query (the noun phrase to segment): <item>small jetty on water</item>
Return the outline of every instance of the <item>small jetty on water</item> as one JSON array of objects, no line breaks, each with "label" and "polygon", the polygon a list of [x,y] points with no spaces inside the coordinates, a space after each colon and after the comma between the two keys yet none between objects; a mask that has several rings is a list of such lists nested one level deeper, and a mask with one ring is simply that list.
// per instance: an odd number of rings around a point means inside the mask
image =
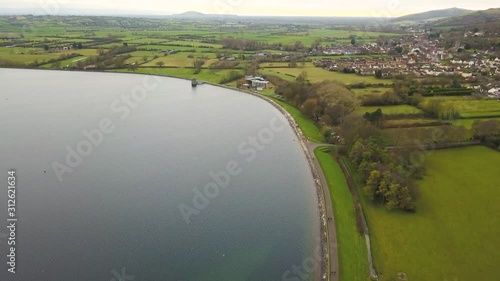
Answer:
[{"label": "small jetty on water", "polygon": [[205,83],[202,81],[196,81],[198,80],[194,78],[193,77],[191,81],[192,87],[196,87],[197,85],[201,85]]}]

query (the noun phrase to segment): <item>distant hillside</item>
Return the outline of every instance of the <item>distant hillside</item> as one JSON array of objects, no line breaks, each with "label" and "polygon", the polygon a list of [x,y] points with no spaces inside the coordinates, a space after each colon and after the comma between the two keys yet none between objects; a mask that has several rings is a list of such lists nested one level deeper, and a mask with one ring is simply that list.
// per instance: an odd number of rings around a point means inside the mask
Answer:
[{"label": "distant hillside", "polygon": [[467,26],[487,24],[500,24],[500,8],[493,8],[495,9],[490,9],[482,11],[479,11],[460,16],[444,19],[435,22],[435,25],[440,26]]},{"label": "distant hillside", "polygon": [[176,14],[172,16],[181,17],[204,17],[207,15],[205,14],[200,12],[192,11],[188,11],[180,14]]},{"label": "distant hillside", "polygon": [[200,12],[194,11],[188,11],[188,12],[177,14],[172,15],[172,17],[188,19],[197,19],[216,18],[231,18],[238,17],[237,15],[233,15],[225,14],[221,15],[213,14],[205,14]]},{"label": "distant hillside", "polygon": [[435,10],[421,13],[408,15],[396,18],[391,21],[395,22],[416,21],[432,21],[439,20],[445,18],[460,16],[474,12],[474,11],[470,10],[455,8],[451,8],[449,9],[439,10]]}]

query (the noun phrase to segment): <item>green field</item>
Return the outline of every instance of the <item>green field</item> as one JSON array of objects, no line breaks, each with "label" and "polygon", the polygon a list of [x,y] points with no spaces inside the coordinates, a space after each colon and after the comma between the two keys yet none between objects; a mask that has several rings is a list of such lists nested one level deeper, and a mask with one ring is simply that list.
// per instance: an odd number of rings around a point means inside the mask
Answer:
[{"label": "green field", "polygon": [[45,51],[41,48],[12,48],[0,47],[0,59],[4,59],[26,64],[32,63],[37,61],[41,63],[47,61],[51,59],[55,59],[59,58],[62,54],[69,54],[76,53],[85,56],[96,55],[96,49],[69,50],[56,52],[51,52]]},{"label": "green field", "polygon": [[472,99],[469,97],[431,97],[424,100],[423,105],[434,99],[442,102],[443,106],[448,106],[456,108],[460,113],[461,117],[465,118],[486,117],[500,117],[500,101],[487,99],[483,100]]},{"label": "green field", "polygon": [[360,89],[351,89],[352,92],[356,94],[356,96],[361,97],[368,95],[381,95],[385,93],[386,92],[391,90],[391,88],[364,88]]},{"label": "green field", "polygon": [[364,237],[359,234],[356,225],[356,218],[352,196],[347,185],[345,177],[338,163],[329,152],[324,152],[322,148],[317,148],[315,152],[316,157],[319,161],[326,178],[330,192],[334,213],[338,246],[340,281],[363,280],[369,280],[369,267],[367,257],[367,251]]},{"label": "green field", "polygon": [[451,123],[456,126],[463,126],[469,129],[471,128],[473,123],[477,120],[482,121],[495,120],[500,121],[500,118],[484,118],[480,119],[462,119],[452,120]]},{"label": "green field", "polygon": [[363,106],[359,107],[356,111],[356,113],[363,115],[367,112],[373,112],[377,110],[378,108],[382,109],[383,114],[388,115],[406,114],[409,115],[423,114],[423,111],[415,107],[408,105],[396,105],[394,106]]},{"label": "green field", "polygon": [[498,168],[500,164],[500,153],[481,146],[464,148],[443,150],[427,153],[425,159],[427,174],[424,179],[418,182],[420,192],[417,202],[417,212],[413,214],[388,211],[384,208],[375,206],[365,200],[364,204],[372,239],[372,246],[376,269],[383,281],[398,280],[396,276],[398,272],[408,273],[408,280],[497,280],[499,275],[497,268],[500,263],[500,216],[500,206],[496,199],[500,197],[500,175]]},{"label": "green field", "polygon": [[[308,78],[312,83],[316,82],[320,82],[326,80],[331,80],[339,82],[347,85],[357,83],[386,83],[384,84],[392,83],[392,80],[383,79],[385,80],[378,79],[373,76],[361,76],[354,74],[348,74],[330,71],[320,68],[315,67],[310,63],[306,63],[305,67],[301,67],[300,62],[297,68],[264,68],[259,71],[264,75],[288,74],[295,77],[299,76],[302,71],[307,72]],[[290,78],[294,79],[293,77]]]},{"label": "green field", "polygon": [[[63,60],[59,62],[61,67],[69,67],[74,65],[79,61],[84,60],[88,57],[84,56],[80,56],[72,58],[65,60]],[[48,63],[41,66],[43,68],[51,68],[53,64],[52,63]]]},{"label": "green field", "polygon": [[424,118],[405,118],[403,119],[395,119],[385,120],[383,121],[384,127],[411,127],[415,126],[422,127],[432,126],[438,122],[440,121],[436,119]]}]

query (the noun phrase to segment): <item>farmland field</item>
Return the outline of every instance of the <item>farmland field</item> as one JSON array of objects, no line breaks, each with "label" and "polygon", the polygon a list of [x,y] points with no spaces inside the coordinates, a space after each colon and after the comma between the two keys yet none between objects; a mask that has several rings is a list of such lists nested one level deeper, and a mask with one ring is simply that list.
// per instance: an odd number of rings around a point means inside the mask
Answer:
[{"label": "farmland field", "polygon": [[500,197],[500,175],[497,170],[500,165],[500,153],[481,146],[443,150],[427,153],[425,157],[426,177],[418,182],[420,193],[417,203],[417,212],[412,214],[392,212],[368,202],[364,202],[372,239],[372,246],[376,267],[382,281],[397,280],[396,273],[407,272],[409,280],[477,280],[478,276],[485,280],[494,280],[498,279],[497,262],[500,258],[500,216],[500,206],[496,199]]},{"label": "farmland field", "polygon": [[427,118],[416,118],[412,119],[408,118],[404,118],[402,119],[401,119],[384,120],[384,127],[411,127],[416,126],[420,127],[431,126],[439,122],[439,120]]},{"label": "farmland field", "polygon": [[40,48],[12,48],[0,47],[0,59],[5,59],[21,63],[27,64],[32,63],[36,61],[40,62],[47,61],[51,59],[56,59],[64,54],[68,55],[74,53],[80,54],[84,56],[93,55],[97,54],[95,49],[71,50],[55,52],[47,52]]},{"label": "farmland field", "polygon": [[305,67],[289,68],[265,68],[261,71],[263,74],[276,75],[276,73],[287,74],[297,77],[303,71],[307,72],[308,78],[312,83],[316,82],[320,82],[326,80],[333,80],[347,85],[355,83],[392,83],[392,81],[387,79],[381,80],[376,78],[372,76],[361,76],[354,74],[346,74],[337,72],[329,71],[314,66],[310,63],[306,63]]},{"label": "farmland field", "polygon": [[500,121],[500,118],[484,118],[480,119],[459,119],[451,121],[452,124],[456,126],[463,126],[470,129],[471,128],[473,123],[477,120],[482,121],[495,120]]},{"label": "farmland field", "polygon": [[419,114],[423,114],[423,111],[415,107],[408,105],[397,105],[393,106],[362,106],[356,110],[356,113],[361,114],[361,115],[367,113],[365,112],[370,112],[370,113],[375,111],[379,108],[382,109],[383,114],[388,115],[405,114],[410,115]]},{"label": "farmland field", "polygon": [[386,92],[392,90],[389,88],[364,88],[360,89],[351,89],[351,90],[356,96],[361,97],[368,95],[381,95]]},{"label": "farmland field", "polygon": [[461,117],[465,118],[484,117],[500,117],[500,101],[494,100],[482,100],[472,99],[468,97],[431,97],[425,99],[424,104],[432,100],[438,100],[442,101],[443,106],[451,106],[457,109],[460,113]]}]

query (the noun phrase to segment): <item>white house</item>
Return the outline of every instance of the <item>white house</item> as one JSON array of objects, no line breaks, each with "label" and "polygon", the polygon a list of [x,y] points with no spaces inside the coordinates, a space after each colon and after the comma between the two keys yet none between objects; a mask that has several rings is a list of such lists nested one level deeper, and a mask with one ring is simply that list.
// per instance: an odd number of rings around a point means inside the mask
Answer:
[{"label": "white house", "polygon": [[268,87],[269,81],[268,81],[261,77],[247,76],[246,75],[245,79],[248,84],[253,88],[259,90],[259,91],[264,89]]}]

